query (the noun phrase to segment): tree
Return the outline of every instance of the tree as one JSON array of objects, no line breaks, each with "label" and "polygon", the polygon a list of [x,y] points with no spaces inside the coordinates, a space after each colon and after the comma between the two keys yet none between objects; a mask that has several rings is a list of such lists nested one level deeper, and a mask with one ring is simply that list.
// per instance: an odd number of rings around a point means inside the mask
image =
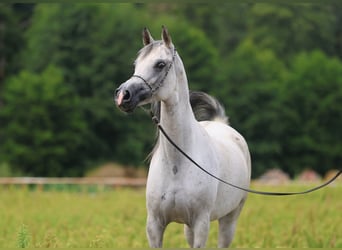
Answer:
[{"label": "tree", "polygon": [[[210,3],[193,5],[194,4],[184,4],[180,5],[174,4],[164,11],[183,15],[190,23],[204,31],[207,36],[218,49],[222,56],[227,56],[247,37],[253,39],[256,45],[263,49],[270,49],[274,51],[277,57],[288,62],[293,55],[303,50],[308,51],[315,49],[320,49],[329,55],[338,55],[341,59],[341,11],[342,5],[336,2],[332,2],[323,5],[315,3],[224,3],[219,6]],[[163,8],[158,10],[162,12]]]},{"label": "tree", "polygon": [[317,50],[309,53],[302,53],[296,56],[288,76],[284,82],[279,96],[280,106],[279,113],[281,117],[283,125],[282,138],[282,146],[281,151],[283,156],[282,163],[285,169],[292,174],[297,174],[301,169],[309,167],[323,174],[330,168],[337,168],[341,167],[342,137],[341,126],[342,128],[342,121],[338,118],[342,112],[341,106],[342,100],[342,62],[336,58],[330,58],[320,51]]},{"label": "tree", "polygon": [[281,122],[276,108],[279,88],[287,72],[285,67],[281,61],[276,57],[272,50],[265,49],[259,50],[252,40],[247,39],[237,47],[228,60],[224,63],[223,74],[225,74],[225,78],[221,87],[216,90],[215,94],[224,104],[232,126],[238,130],[246,139],[250,148],[253,161],[253,177],[257,176],[264,172],[266,168],[279,167],[278,159],[282,142],[278,140],[279,127]]},{"label": "tree", "polygon": [[[18,68],[19,63],[15,60],[20,50],[21,46],[23,42],[23,38],[22,31],[19,25],[19,18],[15,14],[10,4],[5,4],[1,3],[0,6],[0,91],[2,87],[2,84],[7,76],[14,73]],[[1,99],[0,102],[1,105]]]},{"label": "tree", "polygon": [[205,33],[207,38],[212,42],[219,51],[221,58],[224,58],[231,53],[248,34],[247,17],[249,17],[250,4],[242,3],[223,3],[219,6],[215,4],[202,3],[194,5],[190,4],[175,5],[176,13],[180,14],[185,16],[189,23],[201,30]]},{"label": "tree", "polygon": [[336,52],[335,42],[336,38],[336,28],[338,23],[334,14],[334,5],[330,4],[323,5],[321,4],[280,4],[258,3],[252,6],[250,10],[250,17],[248,27],[250,35],[259,47],[264,48],[272,49],[279,58],[283,58],[287,61],[293,55],[301,51],[310,51],[316,49],[320,49],[330,55],[334,55]]},{"label": "tree", "polygon": [[[142,160],[152,147],[154,128],[148,115],[138,110],[134,115],[124,115],[114,107],[113,99],[114,89],[131,76],[136,52],[142,47],[141,31],[146,25],[157,40],[163,24],[167,26],[186,68],[190,88],[205,91],[216,96],[225,106],[233,127],[237,128],[247,139],[252,152],[254,177],[260,174],[267,168],[279,166],[293,175],[306,166],[311,166],[323,173],[327,168],[338,165],[340,145],[335,138],[341,137],[337,128],[341,125],[338,119],[332,119],[339,113],[340,91],[339,60],[334,56],[341,58],[341,35],[342,5],[338,3],[316,4],[225,3],[219,6],[211,4],[193,4],[158,3],[154,4],[0,4],[0,98],[7,98],[6,102],[0,99],[1,126],[0,135],[0,155],[13,160],[22,148],[19,136],[21,128],[12,127],[8,113],[20,99],[8,99],[20,86],[19,79],[29,83],[33,94],[33,82],[48,83],[55,80],[47,78],[48,72],[59,81],[72,100],[69,104],[78,111],[77,124],[82,124],[80,129],[82,136],[77,143],[72,161],[68,154],[63,155],[67,162],[63,165],[67,170],[55,168],[58,174],[67,174],[69,165],[78,165],[81,173],[86,166],[104,161],[118,161],[125,164],[142,165]],[[63,129],[73,137],[74,125],[65,121]],[[34,105],[38,96],[26,100],[25,106]],[[38,117],[39,107],[32,110],[32,117]],[[49,149],[58,159],[54,146],[44,148]],[[12,140],[19,146],[10,148]],[[55,105],[65,107],[66,101]],[[51,88],[37,93],[50,92]],[[17,119],[12,124],[21,124]],[[55,99],[62,93],[56,92]],[[33,127],[27,122],[28,129]],[[29,155],[26,147],[25,156]],[[53,128],[46,125],[49,131]]]},{"label": "tree", "polygon": [[[142,27],[139,20],[143,19],[131,5],[123,4],[66,4],[57,5],[39,5],[36,10],[31,27],[28,32],[28,47],[25,55],[26,67],[37,72],[44,70],[46,64],[51,63],[58,66],[62,70],[64,81],[69,83],[76,95],[80,96],[83,116],[89,130],[88,137],[85,141],[86,154],[92,157],[93,162],[105,160],[118,160],[137,165],[141,165],[141,157],[129,157],[122,153],[133,144],[137,144],[140,151],[141,147],[146,150],[153,139],[146,138],[146,134],[142,133],[143,141],[136,139],[134,121],[122,118],[122,114],[114,107],[113,97],[115,88],[132,74],[132,66],[136,53],[141,46],[141,35]],[[149,116],[137,115],[141,119],[140,126],[145,130],[150,128]],[[127,22],[127,16],[130,16],[130,22]]]},{"label": "tree", "polygon": [[79,157],[82,153],[84,143],[83,138],[86,133],[86,125],[83,120],[79,111],[79,99],[72,92],[70,86],[63,82],[62,72],[55,67],[50,66],[39,75],[27,71],[23,71],[17,76],[12,77],[6,80],[2,94],[1,94],[4,101],[4,107],[0,109],[1,131],[0,155],[3,160],[18,170],[29,175],[44,176],[54,176],[79,175],[84,171],[79,167],[84,165],[87,158],[86,154]]}]

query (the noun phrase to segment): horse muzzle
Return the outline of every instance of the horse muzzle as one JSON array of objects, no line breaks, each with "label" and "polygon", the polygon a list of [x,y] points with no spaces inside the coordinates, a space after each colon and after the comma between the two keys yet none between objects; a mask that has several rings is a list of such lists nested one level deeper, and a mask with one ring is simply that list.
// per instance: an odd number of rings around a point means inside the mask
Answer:
[{"label": "horse muzzle", "polygon": [[120,87],[116,89],[114,99],[116,104],[119,108],[121,110],[124,112],[129,113],[134,111],[136,107],[143,103],[143,102],[151,96],[151,92],[150,89],[140,83],[132,83],[126,82],[120,85]]}]

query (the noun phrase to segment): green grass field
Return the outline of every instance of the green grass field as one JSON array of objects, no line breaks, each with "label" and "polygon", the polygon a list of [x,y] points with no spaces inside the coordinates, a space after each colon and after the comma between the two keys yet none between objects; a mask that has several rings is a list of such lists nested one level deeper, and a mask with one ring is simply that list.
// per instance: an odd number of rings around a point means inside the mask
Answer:
[{"label": "green grass field", "polygon": [[[145,231],[146,210],[145,205],[145,189],[119,189],[99,191],[78,191],[72,190],[58,191],[54,190],[44,191],[30,191],[19,188],[8,188],[0,187],[0,248],[27,247],[59,247],[63,248],[76,247],[99,247],[122,248],[148,247]],[[311,194],[292,197],[269,197],[254,195],[249,195],[238,225],[232,247],[245,247],[249,248],[262,247],[266,248],[281,247],[323,247],[327,248],[342,247],[342,195],[342,184],[331,186]],[[187,246],[183,233],[183,225],[173,223],[168,226],[164,239],[164,246],[178,248]],[[217,222],[212,222],[207,247],[216,247],[217,239]],[[254,186],[254,188],[269,190],[273,189],[285,191],[300,190],[307,187],[295,185],[278,187],[260,186]]]}]

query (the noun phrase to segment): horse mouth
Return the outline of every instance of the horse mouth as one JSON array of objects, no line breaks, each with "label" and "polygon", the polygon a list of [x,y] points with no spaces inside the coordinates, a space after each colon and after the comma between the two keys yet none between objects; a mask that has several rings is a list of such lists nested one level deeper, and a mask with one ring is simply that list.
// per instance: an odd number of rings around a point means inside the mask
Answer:
[{"label": "horse mouth", "polygon": [[122,111],[126,113],[133,113],[133,111],[134,111],[136,107],[129,106],[125,105],[121,105],[119,106],[118,104],[118,108]]}]

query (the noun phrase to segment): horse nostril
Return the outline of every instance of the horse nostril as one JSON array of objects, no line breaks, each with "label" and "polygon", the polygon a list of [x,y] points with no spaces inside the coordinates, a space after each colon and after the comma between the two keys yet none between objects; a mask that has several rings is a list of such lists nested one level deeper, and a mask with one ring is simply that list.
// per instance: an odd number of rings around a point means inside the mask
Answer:
[{"label": "horse nostril", "polygon": [[129,101],[131,97],[131,95],[129,91],[127,90],[125,90],[124,93],[123,100],[125,101]]}]

